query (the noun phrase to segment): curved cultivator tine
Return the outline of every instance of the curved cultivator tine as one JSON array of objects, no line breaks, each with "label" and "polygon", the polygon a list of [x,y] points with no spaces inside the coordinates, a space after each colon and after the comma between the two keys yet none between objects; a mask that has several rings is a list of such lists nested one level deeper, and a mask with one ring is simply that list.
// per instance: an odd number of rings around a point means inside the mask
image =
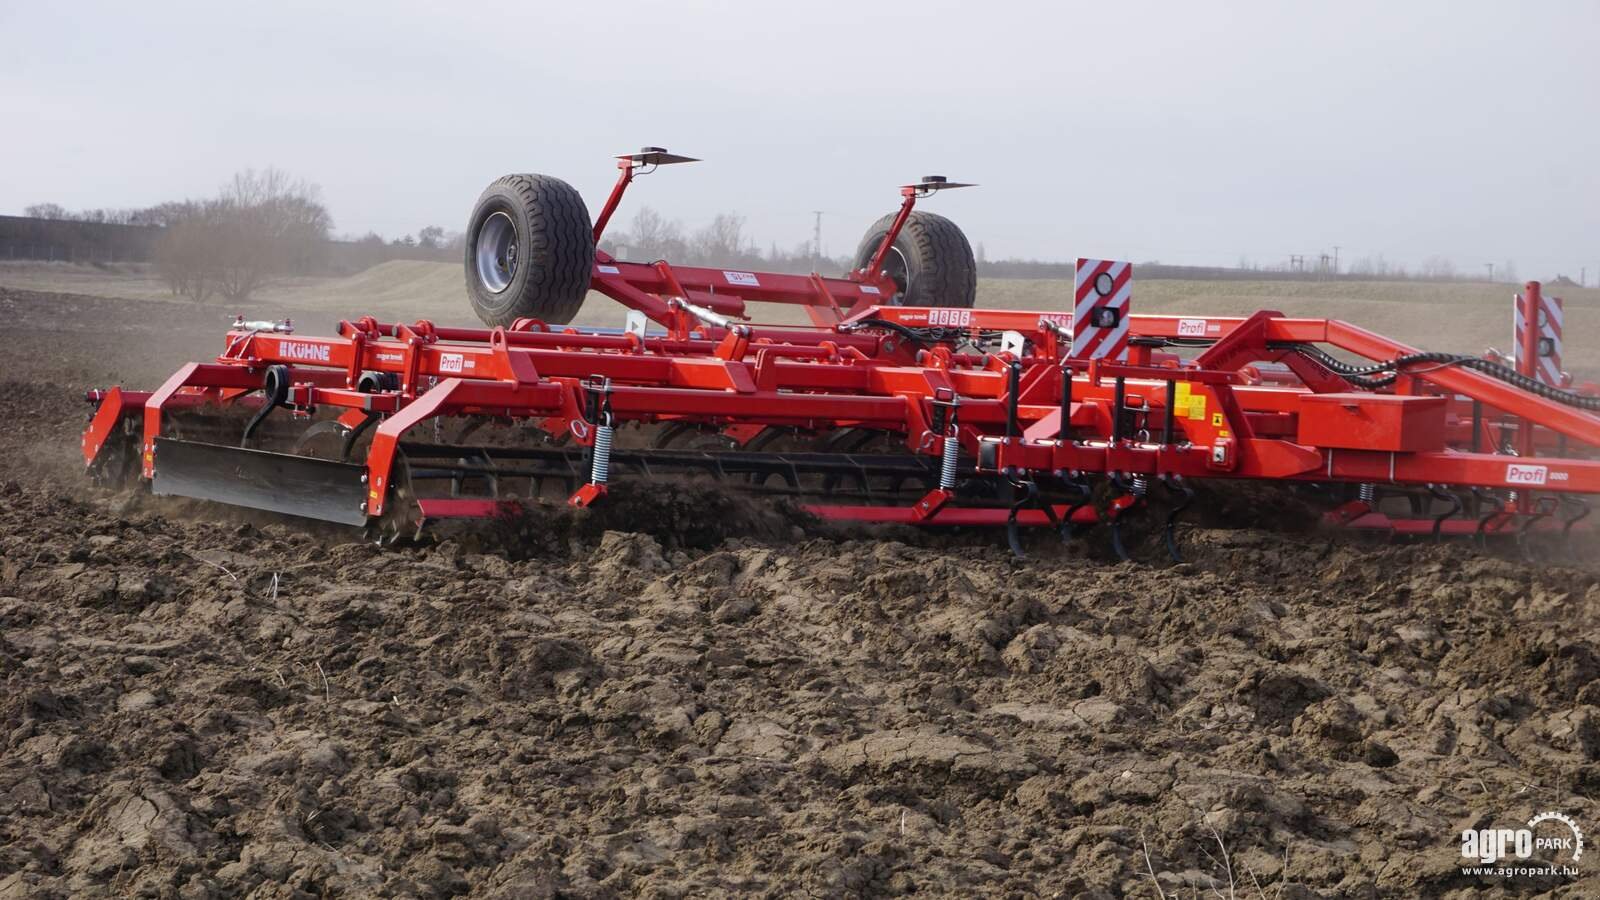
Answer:
[{"label": "curved cultivator tine", "polygon": [[1571,532],[1576,525],[1589,516],[1592,510],[1588,503],[1578,498],[1567,495],[1561,495],[1562,505],[1576,510],[1574,514],[1563,520],[1561,540],[1566,553],[1570,557],[1576,556],[1571,539]]},{"label": "curved cultivator tine", "polygon": [[1162,483],[1165,489],[1177,499],[1168,514],[1163,530],[1164,542],[1169,556],[1175,564],[1184,562],[1175,537],[1175,528],[1178,518],[1195,500],[1195,491],[1182,481],[1181,476],[1168,475],[1162,477]]},{"label": "curved cultivator tine", "polygon": [[1539,497],[1534,505],[1534,511],[1526,519],[1518,530],[1517,537],[1517,545],[1522,556],[1529,562],[1537,562],[1531,542],[1532,530],[1543,520],[1552,516],[1560,505],[1559,500],[1554,496]]},{"label": "curved cultivator tine", "polygon": [[1475,540],[1480,549],[1487,550],[1487,529],[1490,522],[1499,518],[1503,515],[1506,505],[1506,501],[1494,493],[1475,488],[1472,493],[1479,501],[1479,510],[1485,501],[1494,507],[1491,512],[1481,515],[1475,532]]},{"label": "curved cultivator tine", "polygon": [[1122,561],[1131,561],[1132,558],[1126,547],[1123,539],[1120,519],[1112,519],[1108,525],[1111,546],[1118,559]]},{"label": "curved cultivator tine", "polygon": [[1445,512],[1433,517],[1432,537],[1436,543],[1441,542],[1443,537],[1442,530],[1445,521],[1461,513],[1464,505],[1460,496],[1435,485],[1430,485],[1429,490],[1433,497],[1451,504],[1451,508]]},{"label": "curved cultivator tine", "polygon": [[273,365],[266,370],[263,391],[265,397],[264,401],[245,426],[238,446],[242,448],[254,448],[253,436],[261,424],[273,410],[283,406],[287,402],[291,379],[288,367],[284,365]]},{"label": "curved cultivator tine", "polygon": [[1027,558],[1021,543],[1018,521],[1019,512],[1036,496],[1037,488],[1030,482],[1019,482],[1013,481],[1012,486],[1013,501],[1010,507],[1007,523],[1007,540],[1014,556],[1019,559]]},{"label": "curved cultivator tine", "polygon": [[1146,487],[1144,479],[1138,476],[1126,481],[1120,473],[1113,473],[1111,477],[1112,484],[1121,492],[1112,500],[1108,513],[1108,528],[1113,551],[1121,561],[1131,561],[1132,557],[1123,539],[1122,526],[1124,518],[1129,511],[1142,505]]},{"label": "curved cultivator tine", "polygon": [[1072,538],[1081,534],[1083,529],[1074,524],[1074,518],[1079,510],[1091,504],[1093,500],[1093,489],[1087,481],[1081,478],[1063,478],[1063,484],[1077,495],[1077,499],[1068,505],[1058,525],[1058,533],[1063,543],[1069,542]]},{"label": "curved cultivator tine", "polygon": [[1022,546],[1018,519],[1021,511],[1030,506],[1036,506],[1041,510],[1052,526],[1059,530],[1064,527],[1057,517],[1053,507],[1047,500],[1042,499],[1037,484],[1032,480],[1013,480],[1011,484],[1013,497],[1007,520],[1007,535],[1008,543],[1015,557],[1019,559],[1027,558]]}]

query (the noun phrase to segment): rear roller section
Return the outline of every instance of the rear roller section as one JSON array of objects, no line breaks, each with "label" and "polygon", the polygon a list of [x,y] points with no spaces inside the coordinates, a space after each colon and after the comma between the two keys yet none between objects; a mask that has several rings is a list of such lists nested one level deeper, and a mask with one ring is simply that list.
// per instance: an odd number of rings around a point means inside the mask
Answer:
[{"label": "rear roller section", "polygon": [[480,197],[469,220],[465,249],[465,272],[468,295],[476,314],[488,326],[507,326],[519,318],[536,318],[552,324],[566,324],[576,316],[588,291],[595,259],[594,239],[588,210],[575,188],[560,179],[538,174],[506,175],[489,186]]},{"label": "rear roller section", "polygon": [[411,476],[411,467],[405,454],[401,453],[396,455],[391,471],[391,481],[388,498],[383,515],[367,523],[366,536],[384,546],[391,546],[402,542],[416,539],[421,533],[425,520]]}]

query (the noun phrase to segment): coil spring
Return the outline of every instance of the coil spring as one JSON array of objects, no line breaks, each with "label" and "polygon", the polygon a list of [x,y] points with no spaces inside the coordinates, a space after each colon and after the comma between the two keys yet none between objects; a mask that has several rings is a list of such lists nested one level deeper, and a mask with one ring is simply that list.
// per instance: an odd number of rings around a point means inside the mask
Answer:
[{"label": "coil spring", "polygon": [[1362,483],[1358,489],[1358,496],[1361,502],[1371,505],[1375,503],[1376,499],[1376,485],[1372,483]]},{"label": "coil spring", "polygon": [[609,467],[611,451],[613,442],[614,426],[606,424],[596,426],[593,450],[593,458],[591,476],[591,483],[603,485],[607,483],[609,475]]},{"label": "coil spring", "polygon": [[954,434],[944,437],[940,464],[939,485],[940,489],[948,491],[955,489],[956,475],[959,451],[959,440]]},{"label": "coil spring", "polygon": [[1136,474],[1132,476],[1130,487],[1131,493],[1137,497],[1144,497],[1148,489],[1148,479],[1146,475],[1140,474]]}]

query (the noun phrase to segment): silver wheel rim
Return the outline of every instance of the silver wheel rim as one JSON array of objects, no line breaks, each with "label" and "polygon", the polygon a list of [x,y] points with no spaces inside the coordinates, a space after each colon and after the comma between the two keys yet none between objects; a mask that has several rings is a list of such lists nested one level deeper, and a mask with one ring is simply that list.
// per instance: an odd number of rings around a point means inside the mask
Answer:
[{"label": "silver wheel rim", "polygon": [[892,305],[901,305],[909,289],[909,281],[908,264],[904,255],[897,246],[890,245],[889,252],[884,258],[883,270],[896,284],[900,289],[892,300]]},{"label": "silver wheel rim", "polygon": [[480,282],[493,293],[500,293],[510,285],[517,271],[518,259],[518,249],[516,229],[510,217],[505,212],[496,212],[483,221],[474,243],[474,255]]}]

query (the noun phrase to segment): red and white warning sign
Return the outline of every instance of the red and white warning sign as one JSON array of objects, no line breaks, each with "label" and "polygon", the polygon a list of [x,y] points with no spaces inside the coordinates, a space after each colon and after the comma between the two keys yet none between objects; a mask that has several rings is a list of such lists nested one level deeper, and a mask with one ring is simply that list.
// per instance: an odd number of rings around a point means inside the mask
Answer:
[{"label": "red and white warning sign", "polygon": [[[1531,285],[1526,294],[1514,295],[1514,344],[1518,371],[1530,376],[1545,384],[1558,387],[1564,384],[1564,374],[1561,369],[1562,359],[1562,336],[1563,302],[1561,298],[1545,296]],[[1532,342],[1532,360],[1524,359],[1529,345],[1526,331],[1530,308],[1536,305],[1537,333]]]},{"label": "red and white warning sign", "polygon": [[1076,265],[1075,294],[1071,356],[1077,358],[1102,358],[1120,361],[1125,360],[1128,348],[1132,266],[1129,262],[1079,258]]}]

